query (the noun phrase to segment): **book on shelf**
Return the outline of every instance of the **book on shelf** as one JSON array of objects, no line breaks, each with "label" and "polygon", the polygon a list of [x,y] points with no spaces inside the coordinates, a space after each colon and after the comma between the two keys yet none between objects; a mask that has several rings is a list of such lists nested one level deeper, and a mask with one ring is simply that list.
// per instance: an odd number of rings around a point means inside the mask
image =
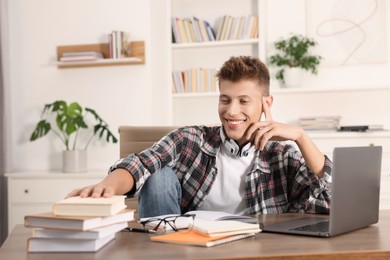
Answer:
[{"label": "book on shelf", "polygon": [[311,117],[300,117],[299,119],[299,123],[302,128],[306,130],[336,130],[338,127],[340,123],[341,116],[315,116]]},{"label": "book on shelf", "polygon": [[55,215],[51,212],[35,214],[27,215],[24,218],[24,224],[26,227],[39,228],[47,228],[69,230],[77,230],[82,231],[91,229],[110,225],[123,222],[128,222],[134,220],[134,210],[130,209],[125,209],[120,212],[114,215],[110,216],[99,217],[93,216],[61,216]]},{"label": "book on shelf", "polygon": [[185,231],[181,231],[157,236],[151,236],[151,240],[155,242],[159,242],[175,244],[188,245],[207,247],[210,247],[227,243],[246,238],[252,237],[256,234],[254,233],[241,234],[229,236],[217,236],[213,237],[205,236],[190,230]]},{"label": "book on shelf", "polygon": [[250,39],[258,38],[258,16],[253,15],[238,17],[233,17],[229,15],[224,15],[220,20],[217,29],[216,40],[221,41],[229,40]]},{"label": "book on shelf", "polygon": [[84,52],[64,52],[60,58],[60,61],[63,62],[68,62],[87,61],[92,61],[100,59],[103,59],[104,57],[102,52],[90,51],[86,51]]},{"label": "book on shelf", "polygon": [[174,41],[171,42],[176,43],[184,43],[201,42],[202,40],[201,31],[200,31],[198,19],[194,17],[191,19],[187,18],[181,19],[176,17],[172,17],[171,21],[172,25],[171,25],[174,37]]},{"label": "book on shelf", "polygon": [[94,239],[83,239],[85,240],[78,239],[56,238],[42,238],[34,237],[28,238],[27,243],[27,248],[28,252],[96,252],[111,241],[115,239],[115,233],[109,235],[102,238]]},{"label": "book on shelf", "polygon": [[259,224],[247,223],[235,220],[226,220],[222,221],[210,220],[206,220],[195,218],[194,222],[189,224],[189,229],[199,233],[203,235],[210,236],[227,236],[239,234],[252,233],[257,233],[261,231]]},{"label": "book on shelf", "polygon": [[199,28],[200,32],[200,37],[201,35],[199,42],[205,42],[212,41],[212,38],[210,38],[208,33],[207,32],[205,21],[201,19],[195,17],[192,19],[194,19]]},{"label": "book on shelf", "polygon": [[125,200],[126,196],[119,195],[121,196],[114,196],[107,198],[102,197],[96,198],[89,197],[83,198],[79,196],[67,198],[59,201],[55,202],[53,206],[52,211],[55,215],[70,216],[109,216],[114,215],[126,208]]},{"label": "book on shelf", "polygon": [[34,228],[32,230],[32,238],[53,238],[74,239],[80,239],[84,240],[86,239],[90,240],[103,238],[112,234],[114,234],[129,226],[127,222],[123,222],[110,225],[92,229],[83,231],[73,230],[56,229]]},{"label": "book on shelf", "polygon": [[207,21],[203,21],[206,28],[206,31],[208,35],[208,37],[210,41],[214,41],[216,40],[216,36],[215,31],[212,27]]},{"label": "book on shelf", "polygon": [[198,93],[213,92],[217,92],[217,86],[216,71],[215,69],[201,68],[193,68],[188,70],[180,71],[176,71],[172,72],[172,80],[173,78],[172,85],[173,83],[172,89],[173,93]]},{"label": "book on shelf", "polygon": [[114,59],[118,59],[127,57],[130,52],[128,41],[129,37],[130,34],[128,32],[113,30],[108,36],[110,54],[110,58]]}]

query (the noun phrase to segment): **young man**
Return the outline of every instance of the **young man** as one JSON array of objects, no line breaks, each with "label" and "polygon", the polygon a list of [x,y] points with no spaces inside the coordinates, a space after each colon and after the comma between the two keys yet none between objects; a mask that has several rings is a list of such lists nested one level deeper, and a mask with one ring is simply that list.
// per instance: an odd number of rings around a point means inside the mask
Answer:
[{"label": "young man", "polygon": [[[270,109],[274,99],[269,94],[269,70],[259,59],[245,56],[231,58],[226,61],[218,73],[220,95],[218,110],[222,126],[214,127],[199,126],[183,127],[171,132],[150,148],[138,154],[132,154],[120,160],[110,168],[110,173],[101,183],[72,191],[68,196],[76,196],[109,197],[115,194],[126,194],[130,196],[139,194],[139,217],[147,217],[168,214],[179,214],[198,209],[223,211],[237,214],[276,213],[293,212],[328,213],[330,205],[330,183],[332,171],[332,162],[323,155],[302,128],[273,121]],[[299,150],[292,145],[282,141],[289,140],[295,142]]]}]

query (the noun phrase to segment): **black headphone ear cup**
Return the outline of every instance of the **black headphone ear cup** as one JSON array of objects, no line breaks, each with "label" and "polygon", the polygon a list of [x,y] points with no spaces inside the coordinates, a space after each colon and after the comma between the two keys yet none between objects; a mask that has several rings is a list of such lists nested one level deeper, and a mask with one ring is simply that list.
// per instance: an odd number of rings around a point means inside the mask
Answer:
[{"label": "black headphone ear cup", "polygon": [[238,156],[240,151],[239,146],[234,142],[236,141],[230,140],[226,140],[224,143],[225,147],[229,150],[232,155],[234,155]]},{"label": "black headphone ear cup", "polygon": [[241,150],[240,156],[245,156],[245,157],[249,155],[249,150],[251,146],[251,143],[247,143]]}]

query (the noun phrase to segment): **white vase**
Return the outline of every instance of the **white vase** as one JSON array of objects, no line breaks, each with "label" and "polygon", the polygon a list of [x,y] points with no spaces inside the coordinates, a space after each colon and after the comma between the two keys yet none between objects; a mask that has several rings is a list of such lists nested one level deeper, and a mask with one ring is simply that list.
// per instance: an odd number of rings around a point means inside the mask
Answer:
[{"label": "white vase", "polygon": [[286,68],[284,72],[284,78],[285,86],[288,87],[300,87],[302,84],[302,79],[303,73],[302,69],[298,68]]},{"label": "white vase", "polygon": [[75,173],[86,172],[87,170],[87,151],[85,150],[65,150],[67,151],[63,151],[63,172],[66,173]]}]

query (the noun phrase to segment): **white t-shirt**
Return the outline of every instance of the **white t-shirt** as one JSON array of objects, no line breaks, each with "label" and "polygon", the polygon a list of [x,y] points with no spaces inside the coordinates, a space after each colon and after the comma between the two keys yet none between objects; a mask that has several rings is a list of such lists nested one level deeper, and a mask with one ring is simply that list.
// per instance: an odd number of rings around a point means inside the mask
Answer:
[{"label": "white t-shirt", "polygon": [[253,167],[255,152],[254,146],[250,147],[248,151],[248,155],[242,157],[231,154],[231,153],[226,146],[222,145],[216,157],[217,176],[213,185],[209,193],[204,202],[200,205],[199,210],[206,210],[221,211],[236,214],[246,214],[245,193],[245,176],[250,172]]}]

